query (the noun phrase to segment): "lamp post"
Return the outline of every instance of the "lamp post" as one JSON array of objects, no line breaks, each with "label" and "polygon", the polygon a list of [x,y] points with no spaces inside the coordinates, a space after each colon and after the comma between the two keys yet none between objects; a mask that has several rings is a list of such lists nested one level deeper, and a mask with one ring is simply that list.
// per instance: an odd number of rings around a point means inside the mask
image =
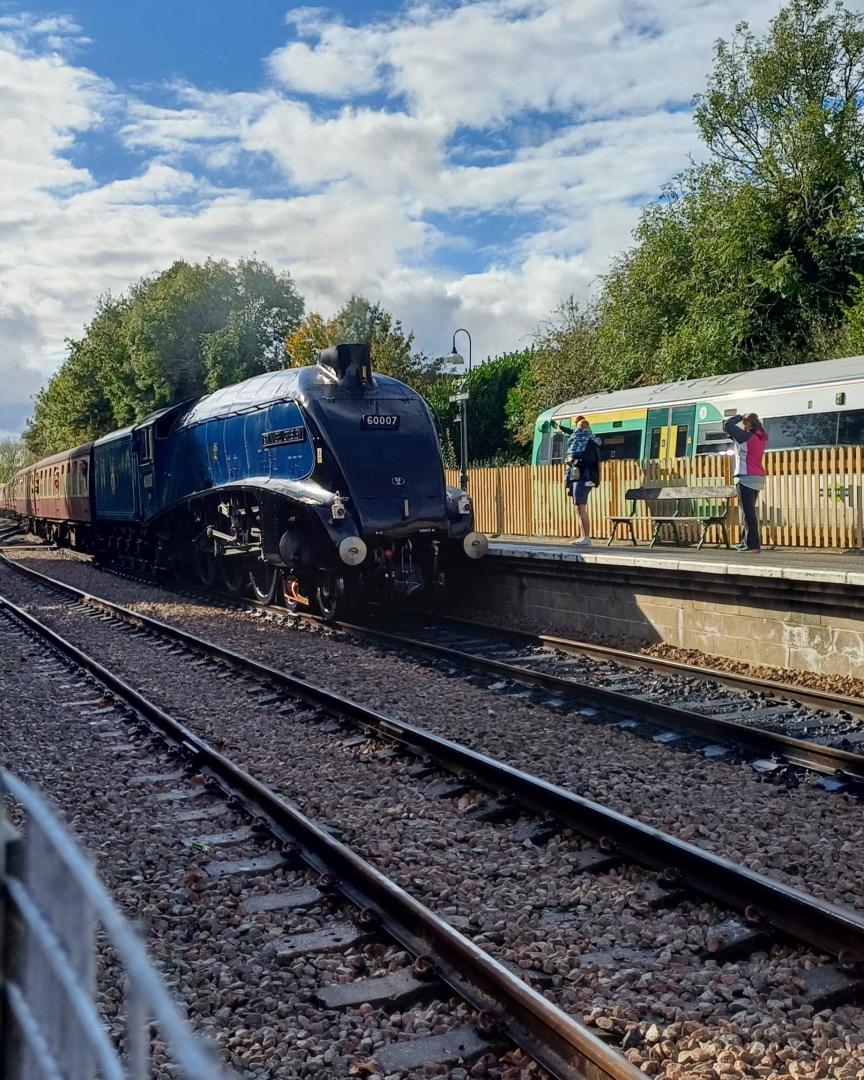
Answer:
[{"label": "lamp post", "polygon": [[[468,464],[468,431],[467,406],[469,394],[466,386],[459,395],[455,395],[451,400],[458,400],[460,404],[460,487],[467,492],[468,482],[467,468]],[[455,343],[457,333],[465,333],[468,340],[468,376],[472,369],[472,343],[470,334],[465,328],[460,328],[453,332],[451,359],[452,364],[464,364],[464,359],[457,351]]]}]

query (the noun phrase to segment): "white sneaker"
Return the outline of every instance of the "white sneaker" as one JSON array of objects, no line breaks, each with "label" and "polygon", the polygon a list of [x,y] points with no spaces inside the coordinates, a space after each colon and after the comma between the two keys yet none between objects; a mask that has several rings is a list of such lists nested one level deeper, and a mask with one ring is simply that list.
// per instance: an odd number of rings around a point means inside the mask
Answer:
[{"label": "white sneaker", "polygon": [[581,537],[570,542],[570,546],[591,546],[591,542],[590,538],[585,537]]}]

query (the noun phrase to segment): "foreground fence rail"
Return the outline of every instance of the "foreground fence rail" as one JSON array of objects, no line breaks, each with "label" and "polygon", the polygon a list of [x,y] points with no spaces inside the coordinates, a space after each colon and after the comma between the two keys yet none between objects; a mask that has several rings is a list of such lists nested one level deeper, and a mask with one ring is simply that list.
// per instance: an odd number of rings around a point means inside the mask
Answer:
[{"label": "foreground fence rail", "polygon": [[[864,448],[856,446],[773,452],[766,455],[767,481],[758,506],[764,544],[772,545],[845,550],[864,548]],[[468,486],[474,500],[477,528],[489,534],[565,538],[575,535],[576,514],[565,489],[562,465],[525,466],[470,468]],[[702,457],[651,461],[615,460],[603,463],[602,482],[588,502],[593,538],[607,538],[612,530],[608,518],[628,513],[625,493],[629,488],[733,483],[733,459],[723,454]],[[638,540],[649,541],[652,529],[651,521],[635,522]],[[740,526],[734,505],[730,519],[730,537],[734,543],[740,538]],[[447,483],[458,485],[458,472],[447,470]]]},{"label": "foreground fence rail", "polygon": [[[0,814],[0,1080],[143,1080],[151,1076],[151,1021],[172,1063],[171,1075],[187,1080],[218,1080],[225,1077],[209,1048],[193,1038],[128,922],[114,906],[89,864],[38,795],[10,774],[0,770],[0,803],[9,795],[25,810],[26,827],[23,839]],[[123,974],[124,1053],[122,1057],[96,1007],[97,932],[110,949],[112,962]]]}]

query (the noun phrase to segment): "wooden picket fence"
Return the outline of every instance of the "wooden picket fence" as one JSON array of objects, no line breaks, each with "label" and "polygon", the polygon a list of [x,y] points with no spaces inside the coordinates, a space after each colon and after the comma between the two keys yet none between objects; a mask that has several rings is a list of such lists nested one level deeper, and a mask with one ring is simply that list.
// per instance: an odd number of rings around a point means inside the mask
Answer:
[{"label": "wooden picket fence", "polygon": [[[758,505],[764,545],[835,549],[864,549],[864,448],[857,446],[771,452],[765,459],[769,475]],[[477,528],[493,536],[527,536],[567,538],[576,534],[576,514],[564,486],[563,465],[482,467],[469,470],[468,489],[474,501]],[[732,483],[733,459],[725,454],[659,461],[612,460],[602,464],[602,482],[591,495],[588,506],[593,538],[607,538],[610,534],[609,517],[630,512],[624,496],[629,487]],[[638,539],[651,540],[651,522],[636,522]],[[730,535],[734,543],[740,536],[737,512],[733,506]],[[458,485],[458,470],[447,470],[447,484]],[[643,507],[637,508],[637,515],[651,513]]]}]

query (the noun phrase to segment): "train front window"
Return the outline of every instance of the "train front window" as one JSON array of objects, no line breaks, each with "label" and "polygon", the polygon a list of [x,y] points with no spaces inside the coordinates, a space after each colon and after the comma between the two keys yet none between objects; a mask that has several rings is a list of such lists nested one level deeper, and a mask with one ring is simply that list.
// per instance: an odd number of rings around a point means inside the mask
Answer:
[{"label": "train front window", "polygon": [[550,460],[550,454],[551,432],[547,429],[542,431],[540,444],[538,452],[538,464],[548,464]]},{"label": "train front window", "polygon": [[564,456],[565,434],[560,430],[552,433],[551,444],[551,454],[550,459],[551,463],[558,463],[563,462]]}]

